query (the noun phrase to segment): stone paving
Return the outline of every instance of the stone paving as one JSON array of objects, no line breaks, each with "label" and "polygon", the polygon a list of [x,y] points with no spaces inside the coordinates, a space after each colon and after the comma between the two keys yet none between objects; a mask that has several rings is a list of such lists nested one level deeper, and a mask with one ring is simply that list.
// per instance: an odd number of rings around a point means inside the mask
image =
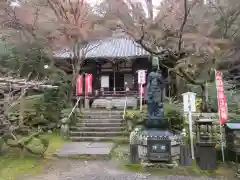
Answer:
[{"label": "stone paving", "polygon": [[148,174],[144,174],[129,172],[125,172],[119,169],[117,162],[107,161],[85,161],[79,160],[61,159],[63,160],[58,160],[53,164],[52,168],[49,168],[44,174],[37,177],[29,177],[20,180],[213,180],[210,178],[187,177],[185,176],[155,176]]},{"label": "stone paving", "polygon": [[[125,171],[121,170],[119,161],[115,160],[86,160],[65,158],[61,158],[53,161],[48,169],[42,174],[36,177],[22,177],[17,180],[215,180],[210,178],[205,178],[185,176],[178,176],[173,174],[170,176],[156,176],[149,174],[145,174]],[[112,149],[114,145],[113,143],[86,142],[72,142],[64,145],[64,147],[57,152],[56,155],[62,157],[68,157],[80,155],[100,155],[98,156],[106,155],[108,156]],[[126,150],[126,147],[122,147],[121,152]],[[219,180],[226,180],[224,179],[218,179]]]},{"label": "stone paving", "polygon": [[66,143],[59,151],[55,153],[56,156],[61,157],[68,157],[84,155],[89,156],[93,155],[96,156],[108,156],[114,146],[114,143],[110,143],[104,142],[106,143],[94,142],[69,142],[71,143]]}]

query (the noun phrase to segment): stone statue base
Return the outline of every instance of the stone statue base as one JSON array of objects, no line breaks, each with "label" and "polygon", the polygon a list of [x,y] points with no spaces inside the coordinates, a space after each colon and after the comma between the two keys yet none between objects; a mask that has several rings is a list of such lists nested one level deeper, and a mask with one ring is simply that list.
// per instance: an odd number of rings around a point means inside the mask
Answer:
[{"label": "stone statue base", "polygon": [[167,130],[155,130],[149,129],[151,130],[143,130],[138,136],[138,150],[139,156],[142,161],[153,162],[160,162],[171,163],[177,160],[179,160],[180,156],[180,136],[174,134]]}]

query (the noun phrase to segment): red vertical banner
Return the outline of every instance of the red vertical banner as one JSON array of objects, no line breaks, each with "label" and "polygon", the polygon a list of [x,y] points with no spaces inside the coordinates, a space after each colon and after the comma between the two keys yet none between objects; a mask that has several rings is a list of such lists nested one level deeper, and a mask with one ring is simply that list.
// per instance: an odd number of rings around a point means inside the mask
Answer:
[{"label": "red vertical banner", "polygon": [[144,95],[144,88],[142,84],[140,84],[139,87],[139,91],[141,96],[143,97]]},{"label": "red vertical banner", "polygon": [[217,91],[218,103],[219,115],[220,125],[223,125],[227,123],[228,121],[228,115],[227,100],[226,96],[224,94],[224,88],[222,76],[222,73],[218,71],[216,71],[216,83]]},{"label": "red vertical banner", "polygon": [[83,93],[83,76],[82,75],[78,75],[76,82],[76,92],[77,96],[81,96]]},{"label": "red vertical banner", "polygon": [[85,83],[86,87],[86,94],[92,94],[93,89],[92,88],[92,78],[93,78],[92,74],[86,74],[85,79],[86,85]]}]

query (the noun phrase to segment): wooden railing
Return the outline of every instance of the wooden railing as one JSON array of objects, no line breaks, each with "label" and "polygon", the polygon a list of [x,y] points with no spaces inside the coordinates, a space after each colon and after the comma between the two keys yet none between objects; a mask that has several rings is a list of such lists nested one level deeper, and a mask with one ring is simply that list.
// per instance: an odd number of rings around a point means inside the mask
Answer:
[{"label": "wooden railing", "polygon": [[104,92],[99,92],[99,96],[107,96],[120,97],[128,95],[129,96],[137,96],[138,94],[138,92],[136,91],[127,91],[129,92],[123,91],[102,91]]},{"label": "wooden railing", "polygon": [[[129,92],[125,91],[100,91],[96,93],[91,94],[93,95],[88,95],[88,98],[93,99],[91,98],[104,97],[125,97],[126,95],[131,96],[133,96],[138,97],[139,95],[138,91],[127,91]],[[74,95],[74,98],[77,99],[77,97],[78,96]],[[83,93],[82,97],[86,96]]]}]

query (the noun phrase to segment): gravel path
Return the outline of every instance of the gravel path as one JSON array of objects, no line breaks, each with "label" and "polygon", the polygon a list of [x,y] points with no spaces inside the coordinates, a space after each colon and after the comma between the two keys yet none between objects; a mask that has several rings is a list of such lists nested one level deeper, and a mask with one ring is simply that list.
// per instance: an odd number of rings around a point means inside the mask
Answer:
[{"label": "gravel path", "polygon": [[155,176],[148,174],[142,174],[131,172],[125,172],[119,169],[117,163],[105,161],[91,161],[71,160],[59,160],[54,163],[52,167],[45,172],[44,174],[37,177],[30,177],[22,179],[24,180],[213,180],[209,178],[186,177],[174,176]]}]

